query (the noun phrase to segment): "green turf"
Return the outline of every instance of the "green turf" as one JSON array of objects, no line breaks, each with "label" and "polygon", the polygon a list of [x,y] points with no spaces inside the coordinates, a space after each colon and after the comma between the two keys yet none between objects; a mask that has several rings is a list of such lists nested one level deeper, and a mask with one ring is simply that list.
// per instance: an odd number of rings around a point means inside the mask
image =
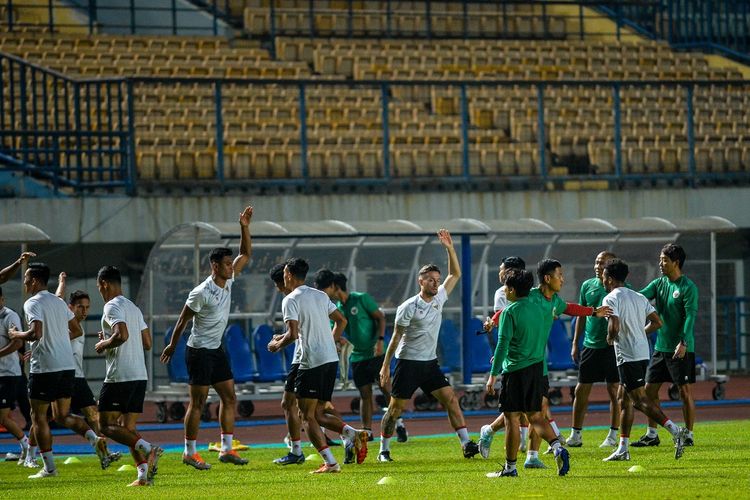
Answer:
[{"label": "green turf", "polygon": [[[503,434],[497,434],[489,460],[462,458],[456,437],[412,439],[406,444],[393,443],[392,452],[395,462],[388,464],[375,463],[377,441],[373,445],[366,464],[344,466],[343,473],[318,476],[307,474],[321,462],[309,461],[301,466],[280,467],[270,462],[283,451],[277,448],[255,448],[242,454],[251,460],[250,466],[238,467],[216,463],[211,471],[198,471],[181,464],[180,455],[171,452],[162,457],[154,487],[149,489],[124,487],[135,478],[135,472],[100,471],[94,456],[81,457],[82,464],[63,465],[64,456],[57,457],[60,477],[33,481],[26,478],[30,471],[10,463],[0,463],[0,498],[18,499],[37,498],[109,498],[148,497],[189,499],[198,498],[380,498],[484,498],[500,496],[507,498],[659,498],[728,498],[734,500],[750,497],[750,448],[748,444],[747,422],[700,423],[696,428],[696,447],[687,448],[682,459],[674,461],[671,441],[665,431],[661,430],[662,445],[658,447],[631,449],[631,462],[601,463],[610,451],[597,448],[606,431],[599,429],[584,432],[584,447],[571,450],[571,471],[567,477],[557,477],[552,455],[541,455],[548,468],[544,470],[519,470],[519,478],[487,479],[484,474],[497,469],[503,454]],[[395,482],[390,485],[377,485],[378,480],[389,475]],[[646,469],[639,473],[628,473],[628,467],[639,464]],[[203,452],[203,457],[217,463],[215,453]],[[636,438],[643,432],[640,426],[632,432]],[[306,456],[313,454],[313,448],[305,447]],[[340,458],[344,451],[336,447],[335,454]]]}]

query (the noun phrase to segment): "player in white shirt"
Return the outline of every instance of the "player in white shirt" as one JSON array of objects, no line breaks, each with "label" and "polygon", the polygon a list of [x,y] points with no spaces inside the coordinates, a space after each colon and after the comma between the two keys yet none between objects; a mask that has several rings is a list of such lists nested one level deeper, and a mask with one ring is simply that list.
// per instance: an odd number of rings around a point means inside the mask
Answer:
[{"label": "player in white shirt", "polygon": [[603,299],[602,304],[611,308],[612,312],[608,319],[608,327],[607,342],[614,345],[617,364],[621,384],[618,393],[621,406],[620,440],[618,448],[603,461],[630,461],[629,446],[629,437],[634,416],[633,407],[637,409],[663,426],[672,434],[675,445],[675,459],[680,459],[688,433],[687,428],[679,427],[666,417],[659,407],[646,395],[645,388],[646,371],[650,360],[649,344],[647,335],[657,330],[663,325],[657,312],[645,296],[624,286],[629,270],[627,264],[619,259],[611,259],[605,265],[602,276],[602,283],[609,294]]},{"label": "player in white shirt", "polygon": [[[284,283],[288,293],[282,303],[282,311],[287,330],[284,334],[276,337],[268,345],[269,351],[276,352],[297,340],[301,355],[294,387],[296,396],[308,436],[325,462],[314,473],[336,473],[342,471],[327,444],[321,426],[341,434],[348,449],[353,449],[358,465],[363,462],[367,454],[367,431],[354,429],[339,418],[326,412],[326,404],[330,402],[336,379],[336,374],[339,358],[336,346],[348,322],[325,293],[304,285],[309,266],[305,259],[293,258],[288,260],[284,269]],[[335,325],[332,333],[329,320],[334,320]]]},{"label": "player in white shirt", "polygon": [[382,419],[380,452],[377,461],[384,462],[392,461],[390,454],[390,440],[395,430],[396,422],[417,388],[421,388],[423,392],[432,394],[447,411],[450,422],[457,434],[465,457],[469,459],[479,452],[477,444],[470,440],[464,418],[454,391],[438,365],[436,350],[442,318],[442,308],[462,275],[450,233],[442,228],[437,234],[441,245],[446,249],[449,261],[448,274],[441,285],[441,273],[436,265],[431,264],[421,267],[418,276],[420,293],[408,299],[397,308],[394,333],[386,352],[380,372],[380,382],[382,387],[391,387],[390,363],[393,356],[397,357],[389,406]]},{"label": "player in white shirt", "polygon": [[19,340],[11,340],[7,333],[12,329],[20,330],[22,328],[20,318],[16,312],[5,306],[5,298],[0,287],[0,425],[6,428],[8,432],[18,440],[21,452],[19,464],[23,464],[29,448],[29,439],[15,422],[10,415],[16,397],[18,384],[22,381],[19,359],[17,353],[24,343]]},{"label": "player in white shirt", "polygon": [[45,264],[31,263],[24,276],[24,289],[31,297],[24,303],[24,311],[29,330],[20,332],[14,328],[9,331],[9,338],[31,342],[29,389],[33,424],[32,428],[44,462],[44,468],[36,474],[28,477],[34,479],[57,476],[52,450],[52,438],[47,419],[47,413],[50,407],[56,422],[86,438],[97,453],[103,470],[109,465],[104,439],[97,436],[81,417],[69,414],[75,369],[75,362],[70,341],[70,336],[80,336],[80,327],[73,314],[62,300],[46,290],[51,271]]},{"label": "player in white shirt", "polygon": [[112,266],[104,266],[97,273],[97,287],[105,302],[101,322],[102,329],[99,333],[99,341],[94,348],[98,354],[105,354],[106,374],[99,396],[99,411],[101,431],[109,438],[129,447],[136,464],[138,477],[130,486],[151,486],[162,449],[142,439],[136,429],[136,422],[142,412],[148,376],[145,361],[144,350],[150,350],[152,345],[151,334],[138,307],[122,295],[120,270]]},{"label": "player in white shirt", "polygon": [[199,470],[208,470],[212,466],[205,462],[198,452],[196,442],[200,424],[200,418],[208,396],[209,387],[213,387],[220,399],[219,414],[221,434],[220,462],[244,466],[249,462],[232,449],[235,418],[236,397],[233,374],[226,354],[222,346],[222,341],[229,317],[231,302],[231,291],[235,278],[249,262],[251,253],[251,239],[249,227],[254,209],[248,205],[239,216],[241,235],[239,254],[232,260],[232,250],[225,248],[216,248],[209,255],[212,274],[191,291],[176,323],[169,344],[165,347],[161,356],[162,363],[169,363],[174,353],[180,338],[189,322],[193,321],[192,330],[187,342],[186,360],[189,377],[189,391],[190,401],[184,418],[185,434],[185,445],[182,462]]}]

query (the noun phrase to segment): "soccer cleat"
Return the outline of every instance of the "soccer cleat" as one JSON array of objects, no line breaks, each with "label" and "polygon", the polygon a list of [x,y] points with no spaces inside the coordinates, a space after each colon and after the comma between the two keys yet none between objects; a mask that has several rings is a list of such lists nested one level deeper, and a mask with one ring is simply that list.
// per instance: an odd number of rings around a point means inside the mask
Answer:
[{"label": "soccer cleat", "polygon": [[223,463],[228,463],[236,465],[246,465],[250,462],[247,459],[243,458],[234,450],[230,450],[230,451],[219,454],[219,461]]},{"label": "soccer cleat", "polygon": [[[581,437],[573,434],[570,434],[572,435],[565,440],[565,442],[566,446],[573,447],[582,447],[583,442]],[[563,441],[561,441],[562,445]]]},{"label": "soccer cleat", "polygon": [[115,462],[121,459],[122,454],[119,452],[109,452],[108,454],[108,458],[110,462],[110,463]]},{"label": "soccer cleat", "polygon": [[544,469],[548,467],[537,457],[532,458],[528,456],[524,464],[524,469]]},{"label": "soccer cleat", "polygon": [[99,458],[101,468],[104,470],[108,468],[110,464],[109,455],[105,438],[99,437],[96,441],[94,448],[98,458]]},{"label": "soccer cleat", "polygon": [[408,438],[408,433],[405,426],[401,425],[402,426],[396,426],[396,430],[397,442],[402,443],[407,442]]},{"label": "soccer cleat", "polygon": [[324,463],[317,469],[313,471],[310,471],[310,474],[336,473],[341,473],[341,468],[338,463],[334,464],[328,464]]},{"label": "soccer cleat", "polygon": [[211,468],[211,464],[206,463],[202,458],[199,453],[195,453],[195,454],[191,456],[183,454],[183,463],[191,466],[198,470],[208,470]]},{"label": "soccer cleat", "polygon": [[345,457],[344,464],[354,464],[356,461],[353,443],[352,442],[348,442],[345,447]]},{"label": "soccer cleat", "polygon": [[679,459],[683,455],[685,443],[685,441],[688,437],[689,429],[682,427],[680,427],[677,432],[677,433],[673,438],[675,445],[675,459]]},{"label": "soccer cleat", "polygon": [[28,476],[29,479],[37,479],[50,477],[54,477],[58,476],[58,473],[56,469],[55,469],[51,471],[47,471],[46,469],[42,468],[40,471],[35,474]]},{"label": "soccer cleat", "polygon": [[158,462],[164,450],[159,446],[153,445],[147,457],[147,480],[152,481],[158,470]]},{"label": "soccer cleat", "polygon": [[374,441],[374,437],[373,433],[369,430],[368,431],[368,442],[370,442]]},{"label": "soccer cleat", "polygon": [[694,446],[694,441],[692,437],[687,437],[684,442],[684,446],[686,447],[690,447]]},{"label": "soccer cleat", "polygon": [[480,431],[480,436],[478,444],[480,455],[485,459],[489,458],[491,445],[494,437],[494,433],[490,425],[483,425]]},{"label": "soccer cleat", "polygon": [[136,479],[136,480],[129,484],[128,483],[128,487],[150,486],[152,486],[153,482],[148,480]]},{"label": "soccer cleat", "polygon": [[472,458],[479,453],[479,446],[473,441],[469,441],[462,446],[463,456],[466,458]]},{"label": "soccer cleat", "polygon": [[377,461],[380,462],[393,462],[393,460],[390,455],[390,451],[382,451],[378,454]]},{"label": "soccer cleat", "polygon": [[363,431],[357,431],[354,438],[353,443],[354,452],[356,456],[356,463],[361,464],[364,462],[368,452],[367,448],[368,436],[367,431],[361,430]]},{"label": "soccer cleat", "polygon": [[4,460],[7,461],[16,461],[20,460],[25,450],[22,450],[22,455],[10,452],[6,453]]},{"label": "soccer cleat", "polygon": [[615,450],[611,455],[606,458],[602,459],[602,461],[630,461],[630,456],[629,451],[623,451]]},{"label": "soccer cleat", "polygon": [[609,436],[607,436],[603,442],[599,445],[599,448],[609,448],[614,447],[618,445],[618,443],[616,439]]},{"label": "soccer cleat", "polygon": [[[23,465],[23,464],[26,460],[27,455],[28,455],[29,448],[27,445],[26,447],[22,447],[21,453],[17,460],[17,465]],[[6,459],[7,461],[7,457],[6,455]]]},{"label": "soccer cleat", "polygon": [[630,446],[635,447],[639,447],[660,446],[660,440],[658,436],[652,437],[648,436],[648,434],[644,434],[644,435],[640,437],[638,441],[631,443]]},{"label": "soccer cleat", "polygon": [[305,458],[304,454],[296,455],[290,452],[285,456],[272,461],[278,465],[283,465],[281,466],[295,464],[300,465],[305,462]]},{"label": "soccer cleat", "polygon": [[568,450],[563,447],[559,447],[554,453],[558,471],[558,476],[565,476],[569,472],[570,468],[569,458],[569,454]]},{"label": "soccer cleat", "polygon": [[339,446],[341,446],[341,443],[337,441],[335,441],[330,438],[324,433],[324,434],[326,441],[326,445],[330,447]]},{"label": "soccer cleat", "polygon": [[490,478],[507,477],[518,477],[518,473],[517,469],[509,470],[504,468],[496,472],[486,474],[486,477]]},{"label": "soccer cleat", "polygon": [[31,458],[27,457],[27,458],[22,465],[27,468],[39,468],[40,466],[39,461],[35,458]]}]

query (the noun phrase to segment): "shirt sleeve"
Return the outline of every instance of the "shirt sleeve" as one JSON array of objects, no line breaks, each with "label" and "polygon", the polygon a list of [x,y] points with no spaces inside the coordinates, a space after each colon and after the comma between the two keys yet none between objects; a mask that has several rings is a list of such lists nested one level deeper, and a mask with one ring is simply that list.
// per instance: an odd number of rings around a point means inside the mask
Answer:
[{"label": "shirt sleeve", "polygon": [[139,308],[139,330],[142,331],[149,328],[144,318],[142,313]]},{"label": "shirt sleeve", "polygon": [[494,297],[494,310],[495,312],[503,310],[507,305],[507,298],[504,291],[503,287],[496,289]]},{"label": "shirt sleeve", "polygon": [[186,301],[186,305],[194,312],[199,312],[205,304],[205,298],[203,292],[203,287],[199,288],[196,288],[191,291]]},{"label": "shirt sleeve", "polygon": [[511,338],[512,338],[514,330],[514,323],[512,315],[505,312],[500,315],[500,324],[498,330],[498,339],[491,368],[491,374],[496,376],[501,372],[503,364],[507,356]]},{"label": "shirt sleeve", "polygon": [[440,285],[438,289],[438,293],[437,294],[433,300],[437,300],[439,305],[442,307],[442,306],[448,299],[448,294],[444,286],[445,285]]},{"label": "shirt sleeve", "polygon": [[68,321],[69,321],[75,318],[75,314],[66,306],[66,308],[65,308]]},{"label": "shirt sleeve", "polygon": [[[612,295],[608,295],[602,300],[602,305],[610,307],[612,310],[612,316],[620,317],[619,307],[619,302]],[[650,307],[650,302],[649,305]]]},{"label": "shirt sleeve", "polygon": [[647,299],[652,300],[656,297],[657,291],[657,284],[659,280],[658,278],[650,283],[643,289],[639,292],[647,298]]},{"label": "shirt sleeve", "polygon": [[26,317],[27,324],[30,326],[33,321],[42,321],[42,317],[43,319],[41,308],[37,300],[27,300],[24,305],[24,313]]},{"label": "shirt sleeve", "polygon": [[109,302],[105,305],[103,312],[103,318],[112,329],[116,324],[120,323],[125,322],[124,314],[122,310],[118,304]]},{"label": "shirt sleeve", "polygon": [[282,305],[283,321],[299,321],[299,305],[297,302],[295,297],[288,296],[283,299]]},{"label": "shirt sleeve", "polygon": [[372,314],[379,310],[379,306],[375,300],[370,295],[366,293],[362,295],[362,304],[365,310],[368,314]]},{"label": "shirt sleeve", "polygon": [[682,332],[681,333],[681,340],[685,340],[694,336],[694,326],[698,309],[698,294],[697,287],[693,285],[694,286],[687,287],[684,292],[683,300],[685,311],[685,319]]},{"label": "shirt sleeve", "polygon": [[406,327],[410,325],[416,306],[413,300],[412,300],[400,305],[396,311],[395,322],[397,325]]},{"label": "shirt sleeve", "polygon": [[11,312],[11,313],[7,315],[6,324],[6,331],[10,329],[13,326],[16,330],[21,331],[23,330],[20,318],[15,312]]},{"label": "shirt sleeve", "polygon": [[340,309],[339,308],[339,307],[329,299],[327,303],[327,312],[329,316],[335,311]]}]

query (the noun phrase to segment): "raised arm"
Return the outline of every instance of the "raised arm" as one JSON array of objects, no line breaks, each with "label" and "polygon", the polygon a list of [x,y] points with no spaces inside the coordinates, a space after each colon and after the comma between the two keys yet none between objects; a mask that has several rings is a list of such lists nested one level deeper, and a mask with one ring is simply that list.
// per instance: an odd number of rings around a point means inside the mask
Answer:
[{"label": "raised arm", "polygon": [[0,284],[1,284],[9,280],[15,273],[28,259],[32,257],[36,257],[36,254],[33,252],[23,252],[18,259],[0,271]]},{"label": "raised arm", "polygon": [[56,290],[55,295],[65,301],[66,278],[68,277],[64,271],[59,274],[58,281],[58,286]]},{"label": "raised arm", "polygon": [[448,274],[443,283],[445,289],[447,294],[450,294],[458,282],[461,276],[461,271],[460,266],[451,235],[446,229],[440,229],[437,234],[440,242],[443,247],[445,247],[448,255]]},{"label": "raised arm", "polygon": [[185,304],[176,323],[171,336],[169,344],[165,347],[160,357],[161,362],[165,364],[169,363],[170,360],[173,355],[178,344],[179,340],[187,325],[193,318],[196,313]]},{"label": "raised arm", "polygon": [[249,261],[251,254],[251,239],[249,227],[253,212],[253,206],[247,206],[240,215],[239,220],[241,228],[241,237],[239,253],[233,262],[233,270],[235,275],[239,274]]}]

